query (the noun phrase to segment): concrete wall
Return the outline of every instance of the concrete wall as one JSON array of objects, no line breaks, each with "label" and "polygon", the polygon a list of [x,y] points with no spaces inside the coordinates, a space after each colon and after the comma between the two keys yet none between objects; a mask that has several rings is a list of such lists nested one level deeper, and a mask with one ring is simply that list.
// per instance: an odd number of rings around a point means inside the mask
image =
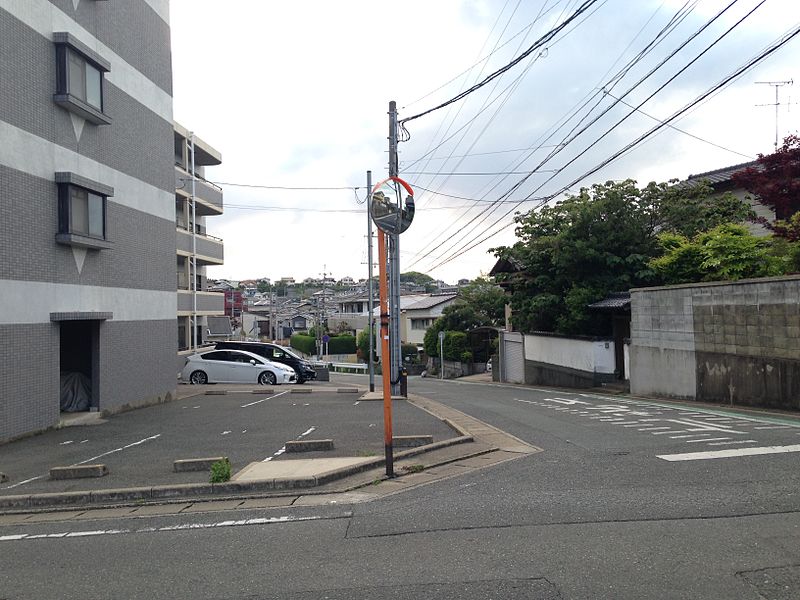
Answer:
[{"label": "concrete wall", "polygon": [[594,387],[614,379],[614,343],[610,340],[570,337],[545,334],[526,334],[524,338],[525,366],[525,383],[535,385],[548,385],[568,387]]},{"label": "concrete wall", "polygon": [[665,396],[718,402],[800,409],[800,276],[728,282],[632,290],[631,391],[636,394]]}]

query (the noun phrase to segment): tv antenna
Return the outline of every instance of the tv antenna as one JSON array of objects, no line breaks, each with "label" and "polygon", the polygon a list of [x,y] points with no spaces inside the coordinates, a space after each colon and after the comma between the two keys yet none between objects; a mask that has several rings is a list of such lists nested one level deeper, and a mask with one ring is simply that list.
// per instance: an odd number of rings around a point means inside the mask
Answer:
[{"label": "tv antenna", "polygon": [[775,89],[775,103],[761,104],[755,106],[775,106],[775,135],[774,146],[776,152],[778,147],[779,127],[778,123],[779,117],[779,108],[781,104],[779,100],[779,89],[784,86],[790,86],[794,84],[792,79],[785,81],[757,81],[756,84],[763,84],[773,86]]}]

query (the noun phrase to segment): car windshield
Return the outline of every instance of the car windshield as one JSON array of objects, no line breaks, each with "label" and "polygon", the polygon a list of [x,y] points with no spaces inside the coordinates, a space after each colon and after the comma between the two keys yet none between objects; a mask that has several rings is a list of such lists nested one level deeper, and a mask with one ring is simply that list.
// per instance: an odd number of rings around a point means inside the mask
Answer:
[{"label": "car windshield", "polygon": [[290,349],[285,347],[281,347],[282,350],[289,356],[297,359],[304,360],[299,355],[295,353]]}]

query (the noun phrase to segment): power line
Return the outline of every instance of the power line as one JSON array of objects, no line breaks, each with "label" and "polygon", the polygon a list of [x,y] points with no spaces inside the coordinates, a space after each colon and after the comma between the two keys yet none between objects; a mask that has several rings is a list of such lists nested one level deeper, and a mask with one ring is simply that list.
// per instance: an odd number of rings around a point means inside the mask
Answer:
[{"label": "power line", "polygon": [[599,0],[586,0],[570,17],[541,37],[523,53],[505,66],[497,70],[488,76],[482,81],[472,86],[449,100],[423,112],[404,119],[400,120],[400,124],[404,124],[452,104],[462,99],[508,71],[535,51],[540,48],[554,37],[570,23],[576,19]]},{"label": "power line", "polygon": [[219,186],[244,187],[249,188],[267,189],[286,190],[322,191],[327,190],[357,190],[364,189],[363,186],[338,186],[316,187],[284,186],[275,186],[256,184],[252,184],[225,182],[208,181]]},{"label": "power line", "polygon": [[[789,31],[773,44],[712,87],[664,121],[655,126],[609,157],[605,159],[558,191],[540,199],[540,205],[533,210],[549,202],[566,189],[575,185],[587,177],[595,173],[635,147],[655,133],[691,109],[695,106],[733,81],[775,52],[800,33],[800,26]],[[444,265],[491,238],[511,224],[506,224],[496,231],[473,243],[469,246],[461,249],[432,267],[430,271]],[[497,224],[498,219],[491,227]],[[506,213],[503,218],[511,213]]]}]

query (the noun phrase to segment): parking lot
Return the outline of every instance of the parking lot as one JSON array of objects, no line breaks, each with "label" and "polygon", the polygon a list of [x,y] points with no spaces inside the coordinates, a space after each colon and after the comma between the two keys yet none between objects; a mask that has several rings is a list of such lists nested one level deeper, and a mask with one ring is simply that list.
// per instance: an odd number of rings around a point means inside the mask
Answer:
[{"label": "parking lot", "polygon": [[[220,456],[229,456],[234,474],[252,462],[347,456],[383,456],[383,402],[361,400],[364,390],[343,392],[333,384],[315,384],[311,386],[279,386],[269,389],[256,386],[178,386],[178,400],[94,420],[92,425],[69,426],[0,446],[0,470],[10,478],[0,485],[0,495],[33,494],[208,482],[208,471],[175,473],[173,467],[174,460]],[[457,433],[439,419],[403,400],[394,400],[393,405],[394,435],[433,435],[433,442],[456,437]],[[64,480],[49,480],[50,467],[106,463],[109,474],[99,478]],[[286,441],[296,440],[333,439],[334,450],[288,455],[282,451]]]}]

